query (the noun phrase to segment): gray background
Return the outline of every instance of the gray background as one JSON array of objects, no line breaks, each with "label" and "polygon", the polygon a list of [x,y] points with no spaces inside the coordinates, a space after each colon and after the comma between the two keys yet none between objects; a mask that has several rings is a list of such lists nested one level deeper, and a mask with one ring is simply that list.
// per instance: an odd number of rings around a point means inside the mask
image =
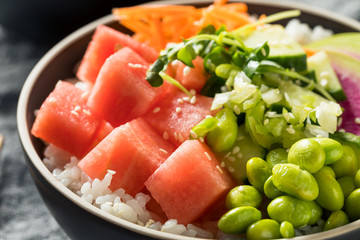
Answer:
[{"label": "gray background", "polygon": [[[45,206],[28,172],[17,135],[16,124],[16,109],[17,99],[22,85],[31,69],[41,57],[48,50],[59,40],[77,28],[99,17],[110,13],[112,7],[134,4],[134,1],[110,1],[74,0],[53,1],[39,0],[30,1],[14,0],[0,0],[0,132],[5,138],[4,146],[0,154],[0,240],[7,240],[29,239],[34,240],[45,239],[54,240],[69,239],[53,218]],[[355,19],[360,20],[360,0],[303,0],[302,3],[324,8]],[[282,0],[286,2],[291,0]]]}]

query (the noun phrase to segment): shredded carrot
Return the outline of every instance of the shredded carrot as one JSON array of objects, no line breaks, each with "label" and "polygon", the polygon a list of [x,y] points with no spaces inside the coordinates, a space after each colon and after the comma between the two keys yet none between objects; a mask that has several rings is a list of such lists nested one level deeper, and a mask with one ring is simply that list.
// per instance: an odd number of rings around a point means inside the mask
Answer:
[{"label": "shredded carrot", "polygon": [[316,53],[318,52],[315,50],[304,47],[303,48],[303,49],[305,52],[307,56],[308,57],[309,57],[315,54]]},{"label": "shredded carrot", "polygon": [[228,1],[226,0],[214,0],[214,4],[215,6],[219,6],[227,4]]},{"label": "shredded carrot", "polygon": [[251,22],[248,12],[248,6],[244,3],[228,3],[228,0],[214,0],[213,4],[207,7],[201,8],[195,8],[194,6],[174,5],[145,5],[121,8],[114,8],[112,12],[116,19],[124,26],[134,33],[134,38],[151,46],[160,51],[170,42],[180,42],[182,39],[191,37],[198,32],[205,26],[211,24],[218,28],[223,25],[230,31]]}]

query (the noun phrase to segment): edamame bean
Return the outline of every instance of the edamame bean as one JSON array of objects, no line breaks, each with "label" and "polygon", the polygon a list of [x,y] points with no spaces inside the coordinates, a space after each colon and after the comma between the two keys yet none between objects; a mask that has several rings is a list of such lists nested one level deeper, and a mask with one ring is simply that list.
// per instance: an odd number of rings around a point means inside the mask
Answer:
[{"label": "edamame bean", "polygon": [[323,167],[325,162],[325,153],[323,149],[319,143],[311,138],[306,139],[302,139],[298,141],[291,146],[289,150],[288,157],[288,162],[298,165],[301,168],[311,173],[315,173]]},{"label": "edamame bean", "polygon": [[314,175],[315,178],[319,188],[319,193],[317,199],[316,197],[316,202],[322,207],[331,211],[335,211],[340,209],[343,207],[344,203],[344,195],[341,188],[340,184],[336,181],[336,179],[331,176],[328,172],[322,169],[317,172]]},{"label": "edamame bean", "polygon": [[223,152],[228,150],[232,147],[236,140],[238,131],[237,118],[232,109],[224,108],[216,114],[215,118],[218,120],[217,126],[213,130],[208,133],[207,138],[207,142],[214,151],[218,153]]},{"label": "edamame bean", "polygon": [[360,169],[359,169],[356,174],[355,177],[355,186],[358,188],[360,188]]},{"label": "edamame bean", "polygon": [[337,178],[344,176],[355,176],[356,172],[358,168],[357,158],[352,148],[348,146],[344,145],[343,146],[343,155],[339,160],[334,163],[330,165],[333,169],[335,173]]},{"label": "edamame bean", "polygon": [[345,211],[347,214],[350,220],[353,221],[360,219],[360,206],[359,208],[360,202],[360,188],[359,188],[350,193],[350,194],[347,198],[345,204]]},{"label": "edamame bean", "polygon": [[243,206],[241,207],[233,208],[223,215],[218,222],[218,228],[225,233],[234,234],[245,233],[246,230],[249,225],[261,219],[261,212],[255,208],[250,206]]},{"label": "edamame bean", "polygon": [[318,195],[319,191],[318,185],[314,177],[310,173],[305,170],[300,169],[300,167],[290,163],[285,164],[278,164],[274,166],[272,170],[273,176],[272,180],[274,185],[280,190],[291,195],[303,200],[311,201],[316,199]]},{"label": "edamame bean", "polygon": [[314,201],[307,201],[307,203],[309,207],[311,210],[311,217],[308,223],[308,225],[312,225],[316,224],[321,217],[322,217],[323,213],[323,209],[319,204]]},{"label": "edamame bean", "polygon": [[227,194],[226,199],[226,206],[228,209],[232,209],[237,207],[246,206],[251,206],[256,208],[261,205],[262,200],[262,196],[258,190],[254,187],[249,185],[241,185],[234,188]]},{"label": "edamame bean", "polygon": [[334,170],[332,168],[328,166],[324,166],[321,170],[322,171],[325,173],[330,175],[331,177],[336,178],[336,176]]},{"label": "edamame bean", "polygon": [[340,159],[343,155],[343,148],[341,144],[337,141],[333,139],[329,138],[314,138],[314,140],[318,142],[323,149],[325,153],[325,165],[331,164],[335,162]]},{"label": "edamame bean", "polygon": [[290,238],[295,237],[295,232],[294,227],[291,223],[287,221],[283,221],[280,225],[280,233],[283,238]]},{"label": "edamame bean", "polygon": [[348,215],[347,217],[346,213],[341,210],[338,210],[331,213],[326,222],[324,227],[324,231],[326,231],[332,229],[348,224],[349,222]]},{"label": "edamame bean", "polygon": [[345,198],[347,198],[350,193],[356,189],[355,182],[355,178],[352,176],[343,176],[345,177],[338,178],[337,181],[340,185],[341,187]]},{"label": "edamame bean", "polygon": [[271,176],[271,169],[267,162],[262,159],[257,157],[252,157],[254,158],[249,159],[246,165],[246,174],[249,181],[252,186],[253,186],[263,194],[265,181]]},{"label": "edamame bean", "polygon": [[280,196],[285,195],[287,194],[281,191],[273,184],[273,179],[272,181],[273,176],[270,176],[266,181],[264,185],[264,192],[267,197],[271,199],[273,199]]},{"label": "edamame bean", "polygon": [[287,149],[281,148],[277,148],[272,150],[267,154],[266,159],[266,161],[270,166],[272,169],[275,164],[283,163],[287,163],[287,158],[288,154],[286,150]]},{"label": "edamame bean", "polygon": [[274,239],[281,238],[280,230],[280,226],[279,223],[271,219],[262,219],[250,225],[247,230],[246,234],[246,238],[249,240]]},{"label": "edamame bean", "polygon": [[303,226],[307,225],[310,220],[312,216],[312,213],[310,208],[306,201],[301,200],[291,196],[280,196],[271,201],[267,208],[267,211],[270,217],[278,222],[288,221],[288,222],[292,223],[295,228],[303,227]]}]

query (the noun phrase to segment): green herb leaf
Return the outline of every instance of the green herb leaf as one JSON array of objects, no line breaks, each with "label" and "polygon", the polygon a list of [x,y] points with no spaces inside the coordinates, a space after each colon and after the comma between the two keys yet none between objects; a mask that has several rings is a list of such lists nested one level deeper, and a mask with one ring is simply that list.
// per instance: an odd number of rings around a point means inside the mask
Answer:
[{"label": "green herb leaf", "polygon": [[194,48],[190,45],[192,44],[185,44],[185,45],[182,49],[181,48],[177,54],[177,56],[178,60],[182,61],[185,65],[192,67],[194,67],[193,63],[191,62],[196,58],[196,54]]}]

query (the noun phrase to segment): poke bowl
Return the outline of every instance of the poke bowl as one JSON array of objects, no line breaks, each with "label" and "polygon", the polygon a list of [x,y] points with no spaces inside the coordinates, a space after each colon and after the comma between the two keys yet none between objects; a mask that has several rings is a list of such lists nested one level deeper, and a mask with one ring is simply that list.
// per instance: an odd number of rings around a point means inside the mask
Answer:
[{"label": "poke bowl", "polygon": [[[121,25],[114,15],[108,15],[83,27],[70,35],[53,47],[38,63],[31,72],[22,89],[18,103],[17,116],[18,131],[29,170],[40,193],[46,205],[53,216],[71,239],[183,239],[206,238],[218,238],[245,239],[244,232],[226,233],[226,228],[218,232],[217,227],[222,228],[217,221],[221,217],[225,216],[225,197],[230,190],[241,182],[253,185],[249,176],[242,175],[234,181],[231,167],[224,168],[223,162],[215,163],[220,155],[230,161],[234,161],[228,156],[213,154],[202,138],[198,138],[201,131],[196,133],[194,128],[201,120],[214,119],[225,105],[220,106],[209,111],[197,110],[204,115],[193,117],[198,122],[192,124],[188,140],[184,139],[188,136],[175,133],[170,135],[161,128],[167,125],[160,121],[167,116],[161,115],[164,110],[163,105],[168,106],[172,100],[183,107],[175,107],[175,115],[194,111],[191,104],[198,103],[209,107],[209,103],[200,96],[196,95],[196,100],[194,91],[174,92],[179,90],[171,85],[157,82],[159,78],[146,78],[152,86],[138,85],[139,91],[147,91],[142,95],[130,96],[121,104],[130,106],[121,109],[117,114],[122,116],[121,120],[110,118],[105,121],[99,120],[90,114],[91,108],[83,108],[81,104],[85,100],[98,108],[103,108],[102,99],[111,99],[111,92],[89,96],[87,90],[94,89],[97,85],[85,84],[77,79],[80,75],[85,78],[91,76],[91,67],[86,68],[86,73],[79,74],[82,62],[95,32],[101,28],[106,30],[111,29],[128,34],[132,34],[128,26]],[[216,178],[211,175],[197,176],[190,185],[193,185],[197,192],[202,196],[203,188],[216,195],[216,199],[199,210],[187,204],[188,209],[182,209],[179,205],[169,206],[160,199],[168,198],[169,190],[173,187],[165,185],[171,180],[165,180],[160,184],[154,183],[154,171],[161,180],[161,171],[156,170],[158,165],[141,184],[147,188],[132,187],[134,181],[139,182],[143,177],[142,172],[147,172],[142,161],[140,165],[133,166],[131,181],[125,179],[119,180],[110,187],[110,182],[125,165],[117,166],[113,163],[108,163],[105,167],[93,159],[98,153],[103,158],[109,153],[119,152],[126,154],[138,151],[151,142],[156,145],[157,149],[153,148],[146,150],[143,158],[160,158],[162,163],[169,157],[176,166],[171,175],[176,176],[183,169],[184,174],[190,173],[193,168],[203,169],[211,168]],[[330,30],[334,34],[360,31],[360,23],[356,21],[325,10],[318,9],[300,4],[271,1],[240,1],[246,4],[247,11],[251,18],[267,19],[260,17],[296,9],[301,11],[301,15],[295,15],[302,23],[306,23],[311,30],[320,25],[323,30]],[[132,59],[127,64],[133,71],[129,77],[129,72],[118,71],[115,77],[108,76],[105,70],[97,74],[113,79],[126,76],[131,79],[146,72],[160,74],[154,67],[156,58],[147,62],[142,59],[150,56],[148,48],[139,47],[144,45],[136,43],[140,50],[136,56],[131,55],[132,51],[125,47],[112,44],[112,48],[124,54],[115,58],[107,59],[104,65],[109,64],[113,61],[123,65],[123,60]],[[64,139],[61,144],[65,144],[67,148],[75,149],[70,153],[60,148],[47,139],[36,138],[35,121],[42,111],[44,100],[48,107],[54,104],[58,99],[61,103],[49,112],[61,111],[69,105],[69,116],[82,114],[84,120],[80,121],[74,128],[69,128],[60,120],[61,116],[54,114],[44,118],[48,127],[46,131]],[[354,210],[356,217],[351,217],[352,221],[335,228],[319,232],[319,228],[311,227],[307,229],[301,223],[297,227],[302,228],[302,232],[297,232],[296,239],[356,239],[360,231],[360,221],[357,216],[359,210]],[[167,96],[177,95],[170,101],[162,100],[159,106],[153,103],[148,105],[148,109],[144,111],[144,105],[134,106],[132,102],[139,98],[145,101],[157,99],[160,94],[155,90],[151,90],[156,85],[162,85],[167,87]],[[186,163],[187,159],[198,155],[194,153],[188,153],[185,158],[181,152],[173,149],[176,144],[184,153],[196,145],[205,152],[201,158],[212,163],[196,164],[188,162],[185,168],[175,160],[179,159]],[[211,1],[174,0],[170,1],[152,2],[151,4],[163,4],[188,6],[192,5],[198,8],[205,8],[214,3]],[[75,133],[75,128],[83,129],[84,125],[88,129],[92,128],[98,136],[91,135],[91,151],[77,144],[87,133],[86,131]],[[336,115],[336,127],[342,125],[356,133],[357,127],[346,125],[345,117],[352,118],[353,122],[359,122],[355,114],[347,112],[342,123],[339,123]],[[310,119],[309,114],[307,125],[314,126],[312,134],[313,138],[318,138],[323,132],[318,129],[317,121],[321,123],[321,119]],[[325,45],[331,49],[326,43],[318,45],[314,42],[309,44],[306,48],[309,54],[313,54]],[[266,150],[267,141],[260,135],[254,135],[250,139],[256,139],[262,144],[261,151],[267,153],[271,151],[270,147]],[[106,144],[102,141],[110,136],[114,137],[122,136],[115,148],[124,150],[112,150],[109,145],[116,141],[110,139]],[[131,125],[127,124],[136,118],[132,109],[143,112],[145,120],[136,120]],[[131,85],[125,84],[121,94],[136,95]],[[258,52],[254,51],[252,56],[259,54],[269,56],[269,51],[265,43]],[[268,101],[273,101],[280,94],[275,91],[268,91],[269,87],[263,86],[262,91],[274,93],[266,95],[273,97]],[[166,215],[179,214],[184,218],[178,222],[165,219],[170,218]],[[320,110],[327,114],[324,119],[329,119],[333,112],[326,110],[334,105],[330,104]],[[321,210],[321,215],[326,216],[322,223],[324,225],[333,210]],[[275,20],[286,27],[290,19],[281,17]],[[360,57],[345,47],[343,52],[350,54],[349,58],[353,59]],[[210,133],[207,137],[207,143],[215,149],[219,146],[216,141],[212,145]],[[240,157],[239,152],[243,149],[233,147],[230,152]],[[209,220],[203,225],[196,223],[192,224],[194,219],[198,220],[200,214],[202,221]],[[322,174],[315,175],[323,168],[319,167],[315,170],[309,170],[316,178]],[[182,62],[186,63],[191,50],[186,50]],[[200,205],[207,200],[198,195],[199,201],[192,205]],[[268,64],[263,69],[275,68],[279,70],[278,65]],[[87,120],[89,116],[97,121],[95,127]],[[75,94],[77,96],[69,102],[77,102],[75,106],[66,101]],[[238,117],[235,123],[247,121],[245,117]],[[107,109],[107,113],[116,111],[113,104]],[[335,207],[336,211],[342,209],[345,200],[343,194],[341,207]],[[358,60],[350,61],[350,66],[357,66]],[[184,73],[190,71],[185,65],[180,72]],[[282,139],[285,144],[292,141],[289,137]],[[286,154],[290,154],[292,145],[288,144]],[[296,130],[292,127],[285,130],[290,134]],[[278,238],[286,236],[291,237],[295,235],[272,235]],[[71,176],[76,176],[77,182],[70,182]],[[136,133],[146,133],[142,140]],[[339,143],[350,139],[338,137]],[[263,192],[259,191],[264,203],[266,198]],[[341,98],[343,93],[336,92],[335,97]],[[99,177],[96,172],[100,168],[104,168]],[[188,198],[184,192],[182,202],[186,202]],[[156,133],[155,127],[162,129],[160,134]],[[214,187],[213,183],[221,182],[221,186]],[[121,181],[128,182],[126,187],[121,185]],[[122,187],[126,188],[130,184],[131,188],[125,192]],[[139,141],[144,145],[136,145],[133,141]],[[138,35],[138,41],[147,39]],[[190,141],[196,141],[196,144],[184,144]],[[218,193],[213,193],[216,187],[220,189]],[[149,213],[144,205],[154,211]],[[195,216],[191,216],[196,211],[202,211]],[[273,110],[272,114],[279,114],[278,110]],[[346,108],[345,104],[341,105],[338,109]],[[232,107],[235,112],[243,110]],[[356,150],[348,150],[353,152],[356,160]],[[322,94],[320,85],[317,94]],[[93,151],[98,145],[103,148]],[[350,145],[360,143],[353,140]],[[222,42],[229,35],[224,34]],[[175,184],[172,189],[181,188]],[[244,173],[246,163],[242,163]],[[147,55],[139,60],[141,54]],[[290,87],[285,84],[284,91]],[[356,176],[360,174],[356,167]],[[236,141],[241,141],[236,134]],[[62,91],[54,93],[57,88]],[[109,88],[117,88],[114,84]],[[152,117],[156,113],[160,117]],[[257,121],[254,116],[251,121]],[[169,63],[168,67],[176,64]],[[302,91],[294,94],[301,95]],[[322,117],[314,114],[315,118]],[[54,162],[57,157],[60,161]],[[162,208],[167,209],[165,214]],[[281,124],[277,122],[274,127]],[[148,71],[149,66],[153,71]],[[86,174],[81,171],[86,169]],[[202,39],[203,42],[210,39]],[[245,83],[247,78],[243,76]],[[132,207],[131,211],[125,211]],[[181,121],[178,125],[183,126]],[[303,170],[297,169],[298,173]],[[312,98],[313,103],[317,101]],[[324,156],[322,167],[324,166]]]}]

